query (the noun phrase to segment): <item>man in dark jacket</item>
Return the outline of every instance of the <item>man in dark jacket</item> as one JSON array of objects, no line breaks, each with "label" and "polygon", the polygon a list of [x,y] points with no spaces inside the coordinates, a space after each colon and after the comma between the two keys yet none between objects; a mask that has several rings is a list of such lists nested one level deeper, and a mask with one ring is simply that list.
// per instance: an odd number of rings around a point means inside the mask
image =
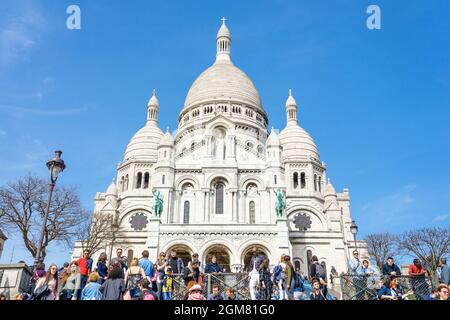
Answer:
[{"label": "man in dark jacket", "polygon": [[221,268],[217,262],[217,260],[216,256],[212,256],[211,260],[212,261],[206,264],[204,272],[206,273],[217,274],[221,273]]},{"label": "man in dark jacket", "polygon": [[394,263],[394,259],[392,257],[388,257],[387,260],[387,261],[382,267],[382,275],[393,275],[400,276],[401,274],[400,268]]},{"label": "man in dark jacket", "polygon": [[171,251],[171,255],[169,258],[167,262],[167,265],[171,266],[172,270],[174,274],[180,274],[184,272],[184,263],[181,258],[177,257],[177,252],[174,250]]}]

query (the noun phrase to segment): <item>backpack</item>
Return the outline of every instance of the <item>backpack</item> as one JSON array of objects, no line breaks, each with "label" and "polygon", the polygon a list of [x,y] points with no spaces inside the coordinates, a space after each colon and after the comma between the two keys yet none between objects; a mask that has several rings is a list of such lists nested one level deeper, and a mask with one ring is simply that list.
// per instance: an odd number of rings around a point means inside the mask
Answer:
[{"label": "backpack", "polygon": [[279,264],[274,267],[273,272],[274,281],[279,281],[281,278],[282,269],[281,264],[280,266]]},{"label": "backpack", "polygon": [[326,274],[326,270],[325,269],[321,264],[317,263],[315,265],[315,269],[316,273],[315,277],[320,278],[325,281],[327,280]]}]

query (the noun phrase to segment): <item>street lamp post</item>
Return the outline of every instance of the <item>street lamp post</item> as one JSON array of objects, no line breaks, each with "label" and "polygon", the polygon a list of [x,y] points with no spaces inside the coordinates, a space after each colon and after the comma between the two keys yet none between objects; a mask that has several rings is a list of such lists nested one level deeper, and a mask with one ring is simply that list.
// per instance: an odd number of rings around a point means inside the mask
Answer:
[{"label": "street lamp post", "polygon": [[47,205],[44,216],[41,232],[38,244],[34,266],[36,267],[39,262],[40,262],[42,253],[42,249],[43,241],[51,203],[52,195],[58,176],[65,168],[65,164],[61,157],[62,151],[57,150],[54,157],[46,163],[50,173],[49,195]]},{"label": "street lamp post", "polygon": [[353,235],[354,238],[355,248],[357,251],[356,236],[358,231],[358,227],[353,219],[352,222],[350,226],[350,230]]}]

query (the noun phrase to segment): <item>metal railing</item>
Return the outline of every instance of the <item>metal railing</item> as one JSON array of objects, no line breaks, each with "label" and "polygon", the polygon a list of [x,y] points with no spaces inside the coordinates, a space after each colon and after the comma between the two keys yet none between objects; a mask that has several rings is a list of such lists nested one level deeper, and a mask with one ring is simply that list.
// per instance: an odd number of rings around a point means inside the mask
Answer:
[{"label": "metal railing", "polygon": [[[250,300],[249,283],[249,277],[248,273],[221,273],[219,274],[203,274],[202,290],[205,298],[211,293],[214,285],[218,285],[220,293],[224,296],[227,288],[232,288],[241,300]],[[172,300],[185,300],[188,293],[188,289],[182,274],[175,274],[173,277],[173,285],[174,289],[172,297]]]},{"label": "metal railing", "polygon": [[[379,291],[391,276],[371,275],[351,275],[347,274],[336,277],[333,277],[333,282],[340,282],[340,287],[342,296],[342,300],[377,300]],[[415,276],[397,276],[396,278],[398,282],[398,289],[404,294],[411,290],[415,293],[409,297],[409,299],[424,300],[428,298],[431,294],[432,288],[432,278],[423,276],[419,277]]]}]

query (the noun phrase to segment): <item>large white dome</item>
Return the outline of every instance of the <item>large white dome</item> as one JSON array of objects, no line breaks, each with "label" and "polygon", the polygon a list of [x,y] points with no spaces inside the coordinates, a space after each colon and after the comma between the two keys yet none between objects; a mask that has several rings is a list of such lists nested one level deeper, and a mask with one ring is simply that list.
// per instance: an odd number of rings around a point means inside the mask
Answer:
[{"label": "large white dome", "polygon": [[310,135],[302,128],[296,124],[290,124],[283,129],[279,136],[280,142],[282,146],[282,155],[284,160],[303,160],[308,159],[309,156],[318,160],[320,159],[319,153],[316,145],[314,141]]},{"label": "large white dome", "polygon": [[205,102],[209,102],[217,100],[229,100],[242,102],[262,109],[259,94],[253,83],[247,75],[241,70],[230,62],[228,63],[216,63],[204,71],[193,83],[187,95],[184,106],[185,108]]}]

